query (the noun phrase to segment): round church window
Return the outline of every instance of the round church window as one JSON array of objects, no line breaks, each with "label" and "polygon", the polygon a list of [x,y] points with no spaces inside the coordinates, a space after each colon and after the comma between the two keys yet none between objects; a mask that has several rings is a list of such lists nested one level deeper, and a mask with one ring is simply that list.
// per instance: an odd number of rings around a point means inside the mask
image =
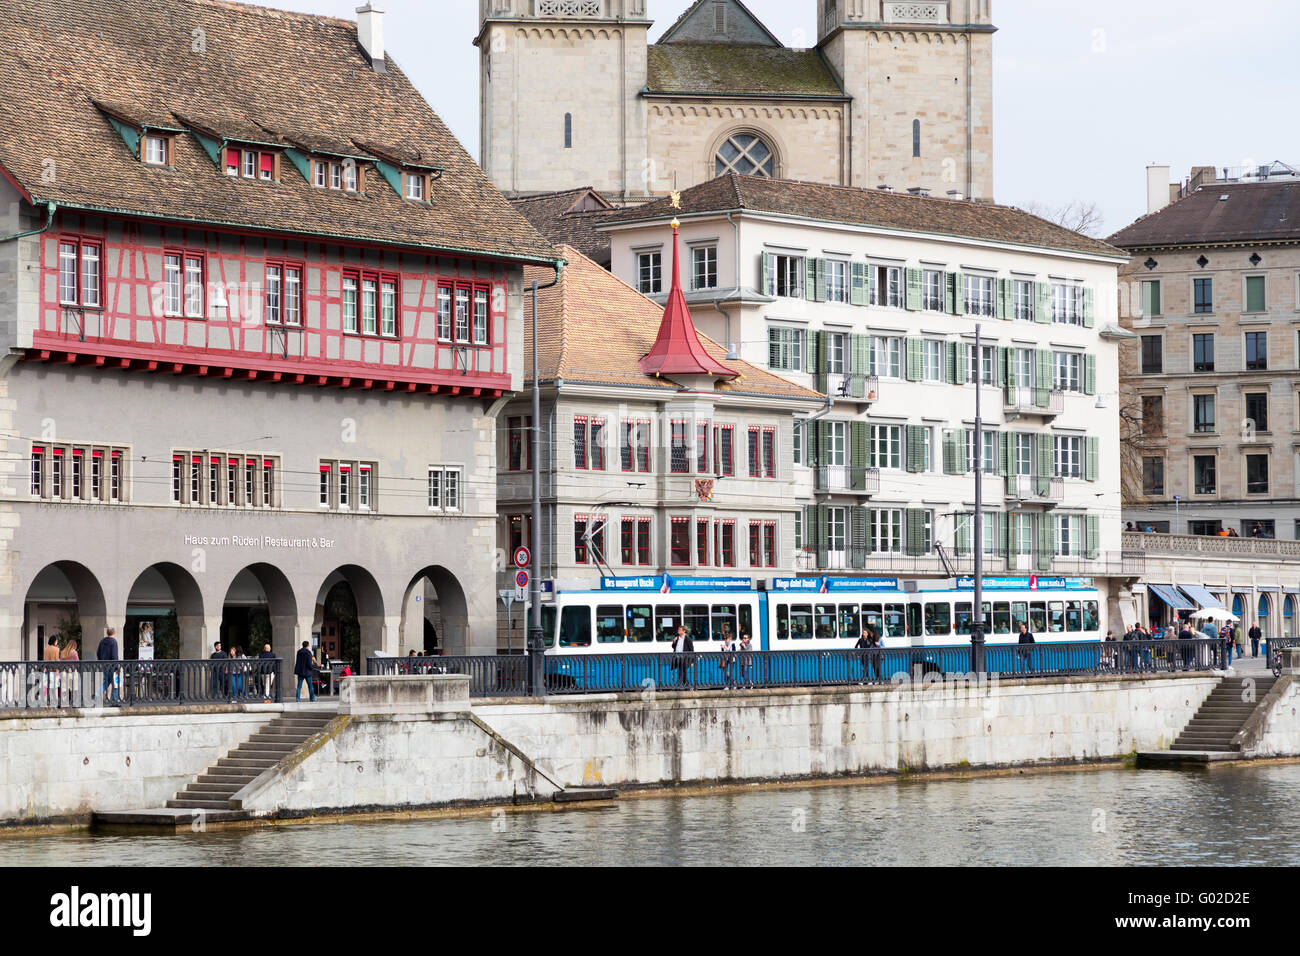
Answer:
[{"label": "round church window", "polygon": [[770,178],[774,178],[775,174],[774,154],[769,146],[757,135],[740,133],[730,137],[725,141],[715,157],[715,175],[719,176],[732,173]]}]

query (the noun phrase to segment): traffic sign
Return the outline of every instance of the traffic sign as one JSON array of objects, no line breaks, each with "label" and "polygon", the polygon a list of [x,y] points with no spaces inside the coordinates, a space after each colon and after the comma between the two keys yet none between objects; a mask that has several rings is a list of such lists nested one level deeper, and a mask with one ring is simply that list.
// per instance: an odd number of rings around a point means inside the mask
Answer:
[{"label": "traffic sign", "polygon": [[514,562],[517,568],[525,568],[531,563],[531,555],[528,548],[521,546],[514,551]]},{"label": "traffic sign", "polygon": [[519,570],[515,576],[516,585],[519,589],[523,589],[527,587],[529,582],[529,573],[525,570]]}]

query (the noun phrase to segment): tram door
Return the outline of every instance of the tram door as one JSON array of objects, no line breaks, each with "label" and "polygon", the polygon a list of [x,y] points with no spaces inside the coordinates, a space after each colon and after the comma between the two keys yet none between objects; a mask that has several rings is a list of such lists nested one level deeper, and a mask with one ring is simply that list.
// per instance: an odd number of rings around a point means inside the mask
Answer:
[{"label": "tram door", "polygon": [[922,604],[918,602],[910,602],[907,607],[907,632],[909,646],[924,646],[923,617]]}]

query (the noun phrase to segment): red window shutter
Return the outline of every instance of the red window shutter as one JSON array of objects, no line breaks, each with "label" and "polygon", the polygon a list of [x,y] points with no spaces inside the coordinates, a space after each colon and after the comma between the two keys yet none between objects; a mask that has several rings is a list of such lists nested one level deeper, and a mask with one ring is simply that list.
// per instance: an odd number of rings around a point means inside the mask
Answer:
[{"label": "red window shutter", "polygon": [[228,148],[226,152],[226,163],[228,167],[238,167],[240,164],[240,152],[238,149]]},{"label": "red window shutter", "polygon": [[260,156],[260,168],[262,173],[274,173],[274,155],[270,153],[262,153]]}]

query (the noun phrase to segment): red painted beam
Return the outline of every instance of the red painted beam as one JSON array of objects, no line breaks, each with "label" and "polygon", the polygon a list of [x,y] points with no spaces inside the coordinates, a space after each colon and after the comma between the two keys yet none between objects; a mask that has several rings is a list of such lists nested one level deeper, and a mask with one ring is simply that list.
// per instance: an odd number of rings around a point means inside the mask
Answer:
[{"label": "red painted beam", "polygon": [[78,353],[70,352],[65,354],[65,359],[64,359],[67,364],[75,364],[78,357]]},{"label": "red painted beam", "polygon": [[197,374],[201,377],[205,377],[209,375],[209,366],[203,365],[198,366]]},{"label": "red painted beam", "polygon": [[302,385],[305,381],[305,374],[298,373],[293,376],[293,380],[294,384]]},{"label": "red painted beam", "polygon": [[461,386],[452,386],[450,390],[450,394],[454,397],[460,395],[461,391]]},{"label": "red painted beam", "polygon": [[107,360],[105,356],[101,355],[94,356],[94,364],[98,367],[103,367],[106,363]]},{"label": "red painted beam", "polygon": [[40,360],[43,362],[48,362],[51,356],[51,352],[47,350],[41,350],[40,355]]},{"label": "red painted beam", "polygon": [[406,390],[408,393],[412,393],[416,391],[418,387],[418,383],[412,382],[408,382],[406,385]]},{"label": "red painted beam", "polygon": [[158,369],[158,361],[148,361],[146,364],[146,370],[150,372],[156,372]]},{"label": "red painted beam", "polygon": [[185,367],[184,363],[172,363],[172,373],[176,375],[183,374]]},{"label": "red painted beam", "polygon": [[324,387],[328,385],[329,380],[328,376],[317,376],[317,385],[320,387]]},{"label": "red painted beam", "polygon": [[339,386],[344,389],[350,389],[353,380],[349,377],[344,378],[340,379]]},{"label": "red painted beam", "polygon": [[366,390],[372,390],[374,385],[374,379],[364,379],[363,381],[364,383],[362,387]]},{"label": "red painted beam", "polygon": [[130,369],[132,364],[132,359],[119,359],[120,366],[119,367],[125,370]]},{"label": "red painted beam", "polygon": [[386,381],[384,388],[385,391],[393,391],[395,387],[395,381]]},{"label": "red painted beam", "polygon": [[223,371],[223,378],[229,379],[233,377],[234,369],[232,368],[225,368]]},{"label": "red painted beam", "polygon": [[441,386],[433,384],[428,386],[428,394],[437,394],[440,392]]},{"label": "red painted beam", "polygon": [[281,382],[283,378],[283,373],[277,371],[272,373],[272,382],[277,383]]},{"label": "red painted beam", "polygon": [[255,369],[250,369],[246,371],[246,375],[247,379],[251,381],[257,379],[259,375],[259,371]]},{"label": "red painted beam", "polygon": [[483,389],[478,387],[472,388],[471,397],[482,397]]}]

